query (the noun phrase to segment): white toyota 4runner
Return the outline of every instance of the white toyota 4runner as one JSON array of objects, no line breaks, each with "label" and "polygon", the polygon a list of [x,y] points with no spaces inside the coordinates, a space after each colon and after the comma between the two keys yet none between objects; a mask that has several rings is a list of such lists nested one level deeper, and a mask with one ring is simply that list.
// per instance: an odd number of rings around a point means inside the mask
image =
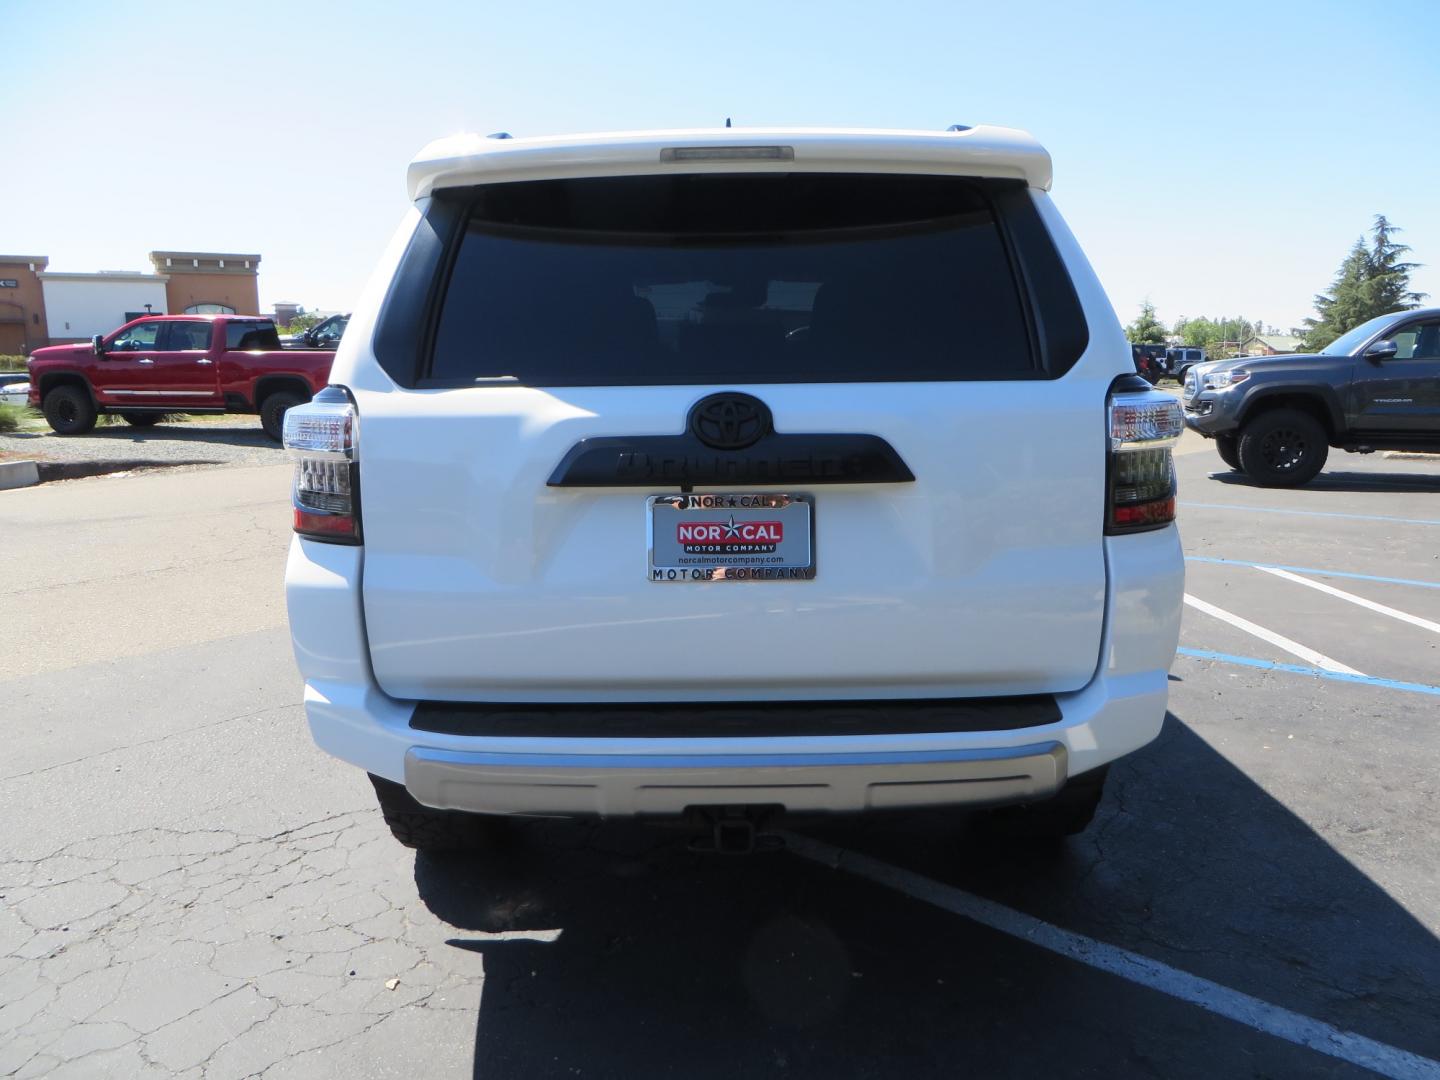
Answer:
[{"label": "white toyota 4runner", "polygon": [[503,815],[690,816],[724,849],[745,849],[768,816],[930,806],[985,807],[1026,834],[1073,834],[1091,820],[1108,763],[1152,741],[1162,726],[1184,588],[1170,447],[1184,425],[1178,403],[1135,376],[1130,349],[1099,283],[1049,197],[1050,157],[1031,137],[1013,129],[959,127],[946,131],[696,129],[549,138],[456,137],[431,144],[409,168],[411,209],[346,331],[326,391],[285,415],[285,441],[297,460],[287,602],[310,726],[321,748],[369,772],[394,835],[419,849],[466,846]]}]

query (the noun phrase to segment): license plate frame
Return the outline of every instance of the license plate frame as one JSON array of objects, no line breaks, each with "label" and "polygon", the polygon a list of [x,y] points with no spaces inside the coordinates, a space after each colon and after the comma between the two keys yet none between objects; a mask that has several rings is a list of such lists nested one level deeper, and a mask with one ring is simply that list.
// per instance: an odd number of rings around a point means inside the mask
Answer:
[{"label": "license plate frame", "polygon": [[646,499],[647,579],[653,582],[706,581],[804,581],[816,578],[814,497],[808,494],[760,492],[700,492],[653,495]]}]

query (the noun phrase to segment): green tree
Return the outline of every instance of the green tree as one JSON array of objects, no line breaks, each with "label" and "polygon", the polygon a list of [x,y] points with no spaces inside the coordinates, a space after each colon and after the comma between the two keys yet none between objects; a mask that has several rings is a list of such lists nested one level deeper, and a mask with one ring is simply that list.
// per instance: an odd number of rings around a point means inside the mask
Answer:
[{"label": "green tree", "polygon": [[324,320],[325,316],[314,313],[301,313],[294,316],[283,332],[289,334],[299,335],[310,329]]},{"label": "green tree", "polygon": [[1420,264],[1402,261],[1410,247],[1396,242],[1393,237],[1399,230],[1378,213],[1372,228],[1373,240],[1368,247],[1364,238],[1359,238],[1342,264],[1328,292],[1315,297],[1316,318],[1304,319],[1304,348],[1318,351],[1350,329],[1374,317],[1417,307],[1426,295],[1410,289],[1409,273]]},{"label": "green tree", "polygon": [[1165,344],[1167,331],[1165,326],[1158,320],[1154,306],[1147,300],[1142,306],[1139,316],[1124,330],[1128,339],[1132,344]]},{"label": "green tree", "polygon": [[1409,273],[1420,264],[1402,261],[1402,256],[1410,252],[1410,246],[1394,242],[1392,235],[1402,230],[1390,224],[1384,215],[1376,214],[1372,230],[1374,239],[1370,251],[1371,278],[1367,287],[1369,299],[1377,314],[1386,314],[1392,311],[1408,310],[1419,306],[1426,295],[1410,289]]},{"label": "green tree", "polygon": [[1205,348],[1208,357],[1218,359],[1232,353],[1236,347],[1258,332],[1264,323],[1253,323],[1242,317],[1215,317],[1181,318],[1175,325],[1174,332],[1185,345]]}]

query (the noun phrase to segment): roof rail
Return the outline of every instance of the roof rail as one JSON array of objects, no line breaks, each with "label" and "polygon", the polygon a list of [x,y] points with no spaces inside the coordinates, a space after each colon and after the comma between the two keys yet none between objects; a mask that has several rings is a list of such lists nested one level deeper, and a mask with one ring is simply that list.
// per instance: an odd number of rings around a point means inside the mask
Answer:
[{"label": "roof rail", "polygon": [[957,123],[949,125],[946,129],[947,132],[960,132],[972,130],[972,126]]}]

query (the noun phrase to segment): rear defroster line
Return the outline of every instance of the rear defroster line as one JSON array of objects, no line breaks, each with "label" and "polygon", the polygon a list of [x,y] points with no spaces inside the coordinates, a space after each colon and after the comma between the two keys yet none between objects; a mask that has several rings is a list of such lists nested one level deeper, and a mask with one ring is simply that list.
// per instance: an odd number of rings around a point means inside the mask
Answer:
[{"label": "rear defroster line", "polygon": [[1177,649],[1177,655],[1197,659],[1248,667],[1260,670],[1269,670],[1309,676],[1328,680],[1374,686],[1389,689],[1440,697],[1440,686],[1387,679],[1359,674],[1349,674],[1298,665],[1240,656],[1207,650],[1182,647]]}]

